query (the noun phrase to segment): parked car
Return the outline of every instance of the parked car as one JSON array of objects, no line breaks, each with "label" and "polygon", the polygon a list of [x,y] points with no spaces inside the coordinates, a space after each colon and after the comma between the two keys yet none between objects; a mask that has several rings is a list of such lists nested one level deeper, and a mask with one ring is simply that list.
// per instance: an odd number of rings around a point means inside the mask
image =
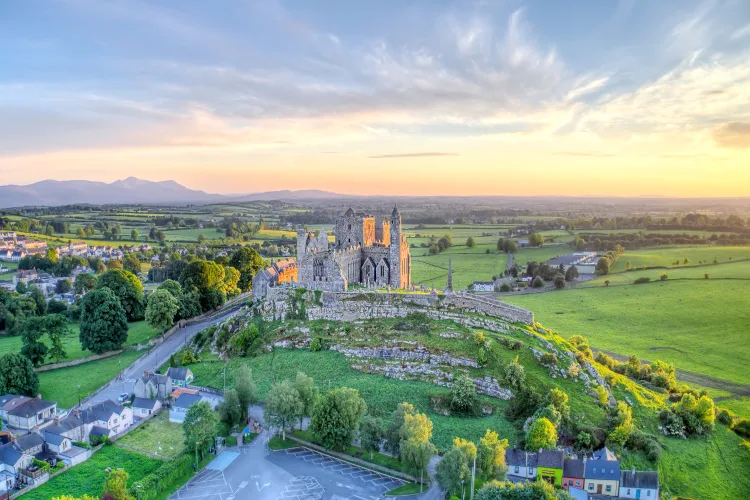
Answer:
[{"label": "parked car", "polygon": [[130,396],[128,393],[122,393],[118,398],[118,402],[121,403],[123,403],[129,400]]}]

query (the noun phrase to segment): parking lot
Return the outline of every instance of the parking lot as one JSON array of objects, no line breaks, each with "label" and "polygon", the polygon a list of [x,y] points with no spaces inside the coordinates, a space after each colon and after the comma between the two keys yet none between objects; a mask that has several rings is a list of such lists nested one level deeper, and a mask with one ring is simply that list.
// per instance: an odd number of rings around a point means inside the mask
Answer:
[{"label": "parking lot", "polygon": [[402,485],[404,481],[347,463],[327,455],[303,448],[296,448],[272,452],[266,446],[269,436],[266,432],[249,445],[225,449],[202,471],[171,497],[174,500],[370,500],[382,499],[387,491]]}]

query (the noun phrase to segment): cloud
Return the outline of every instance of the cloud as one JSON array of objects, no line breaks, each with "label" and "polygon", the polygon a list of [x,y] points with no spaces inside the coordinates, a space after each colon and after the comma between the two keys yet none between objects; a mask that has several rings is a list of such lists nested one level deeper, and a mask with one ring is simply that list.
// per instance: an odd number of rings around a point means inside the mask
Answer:
[{"label": "cloud", "polygon": [[749,23],[744,26],[736,30],[732,33],[731,38],[733,40],[737,40],[750,36],[750,23]]},{"label": "cloud", "polygon": [[714,130],[713,137],[720,146],[727,148],[743,149],[750,148],[750,122],[732,122],[719,126]]},{"label": "cloud", "polygon": [[553,154],[563,156],[586,157],[590,157],[603,158],[613,157],[617,156],[614,154],[595,152],[586,152],[566,151],[561,152],[557,152]]},{"label": "cloud", "polygon": [[369,158],[374,159],[406,158],[427,157],[444,157],[461,156],[457,153],[439,152],[419,152],[417,153],[389,154],[377,155],[369,156]]},{"label": "cloud", "polygon": [[580,86],[575,87],[569,91],[565,98],[566,101],[572,101],[592,92],[594,92],[600,89],[609,81],[609,77],[607,76],[585,82],[581,82]]}]

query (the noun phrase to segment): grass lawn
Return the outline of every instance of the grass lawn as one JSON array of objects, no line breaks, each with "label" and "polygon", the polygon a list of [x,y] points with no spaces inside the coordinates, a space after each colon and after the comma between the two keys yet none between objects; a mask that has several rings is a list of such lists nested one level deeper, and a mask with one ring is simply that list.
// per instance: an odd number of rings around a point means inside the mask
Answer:
[{"label": "grass lawn", "polygon": [[[406,483],[406,484],[386,492],[386,496],[398,496],[419,494],[421,490],[422,486],[420,483]],[[425,484],[424,489],[429,488]]]},{"label": "grass lawn", "polygon": [[747,304],[750,293],[750,281],[697,280],[693,281],[669,281],[638,285],[579,289],[532,295],[504,297],[506,301],[534,311],[536,320],[566,337],[578,334],[588,337],[592,346],[625,355],[635,354],[646,360],[661,359],[675,364],[677,368],[739,383],[750,384],[750,332],[747,327],[750,323],[750,309]]},{"label": "grass lawn", "polygon": [[169,422],[168,411],[163,411],[146,423],[128,434],[116,442],[116,446],[157,458],[173,458],[182,452],[184,445],[184,436],[181,425],[177,423]]},{"label": "grass lawn", "polygon": [[629,251],[622,254],[612,267],[611,272],[625,271],[628,260],[633,268],[651,267],[658,266],[673,267],[673,262],[680,261],[680,267],[684,266],[685,257],[689,259],[689,265],[695,265],[702,261],[713,264],[715,258],[720,264],[733,260],[750,259],[750,247],[712,247],[706,246],[678,246]]},{"label": "grass lawn", "polygon": [[298,447],[300,446],[299,443],[289,439],[283,440],[278,436],[274,436],[269,440],[268,445],[269,449],[275,451],[288,449]]},{"label": "grass lawn", "polygon": [[[440,254],[423,256],[419,249],[412,249],[412,282],[443,289],[446,285],[447,279],[448,260],[450,260],[453,272],[453,285],[455,290],[463,289],[474,281],[490,281],[493,276],[501,274],[505,270],[507,262],[507,255],[503,253],[496,254],[494,244],[492,245],[479,245],[472,249],[462,246],[455,246]],[[490,249],[490,254],[485,253],[485,249]]]},{"label": "grass lawn", "polygon": [[10,269],[6,272],[0,273],[0,280],[11,280],[13,276],[16,272],[18,266],[18,262],[10,262],[0,261],[0,267]]},{"label": "grass lawn", "polygon": [[659,281],[661,275],[666,274],[669,280],[686,279],[705,280],[705,273],[709,273],[709,279],[750,279],[750,261],[738,261],[734,262],[703,266],[684,266],[667,269],[640,270],[627,272],[621,272],[598,277],[592,280],[581,282],[578,287],[589,287],[604,286],[604,281],[609,281],[611,285],[632,284],[636,278],[647,277],[654,281]]},{"label": "grass lawn", "polygon": [[116,376],[120,369],[128,366],[144,352],[128,351],[110,358],[84,363],[80,365],[43,372],[39,373],[40,390],[44,399],[55,402],[62,408],[70,408],[78,403],[78,387],[80,383],[80,395],[82,399],[102,386]]},{"label": "grass lawn", "polygon": [[563,255],[573,253],[574,250],[566,246],[544,246],[537,248],[529,247],[519,248],[515,256],[515,263],[525,267],[528,262],[545,262],[553,258]]},{"label": "grass lawn", "polygon": [[99,498],[106,479],[106,468],[122,468],[130,475],[128,485],[141,479],[158,468],[164,462],[113,446],[104,446],[87,461],[70,469],[50,480],[45,484],[23,495],[24,500],[46,500],[64,495],[68,495],[77,498],[86,494]]},{"label": "grass lawn", "polygon": [[[397,471],[406,472],[403,465],[398,459],[391,456],[380,453],[373,453],[372,458],[370,457],[370,453],[363,450],[358,446],[351,445],[341,451],[346,455],[357,458],[361,460]],[[317,440],[312,432],[308,430],[295,430],[293,433],[296,437],[322,446],[322,444]]]},{"label": "grass lawn", "polygon": [[[69,325],[70,333],[61,339],[67,355],[62,361],[68,361],[85,357],[92,355],[92,352],[82,350],[79,338],[79,326],[76,322]],[[158,335],[158,331],[154,329],[144,321],[128,323],[128,338],[126,344],[128,346],[133,346],[146,343],[152,338]],[[0,336],[0,355],[20,352],[22,345],[22,340],[20,336]],[[49,345],[49,339],[45,336],[41,340]],[[46,362],[51,363],[51,359]]]}]

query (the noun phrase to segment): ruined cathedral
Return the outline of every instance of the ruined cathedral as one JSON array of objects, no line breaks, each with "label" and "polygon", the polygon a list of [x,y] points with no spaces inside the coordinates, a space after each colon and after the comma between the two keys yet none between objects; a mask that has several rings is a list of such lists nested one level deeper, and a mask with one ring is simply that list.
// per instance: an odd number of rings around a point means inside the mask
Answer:
[{"label": "ruined cathedral", "polygon": [[381,286],[389,286],[395,288],[409,288],[411,284],[411,258],[406,238],[402,231],[401,217],[398,208],[394,206],[390,220],[361,213],[356,213],[350,208],[337,220],[334,232],[335,242],[331,244],[324,228],[317,237],[303,229],[297,230],[297,260],[299,284],[305,287],[333,291],[347,290],[349,285],[354,284]]}]

